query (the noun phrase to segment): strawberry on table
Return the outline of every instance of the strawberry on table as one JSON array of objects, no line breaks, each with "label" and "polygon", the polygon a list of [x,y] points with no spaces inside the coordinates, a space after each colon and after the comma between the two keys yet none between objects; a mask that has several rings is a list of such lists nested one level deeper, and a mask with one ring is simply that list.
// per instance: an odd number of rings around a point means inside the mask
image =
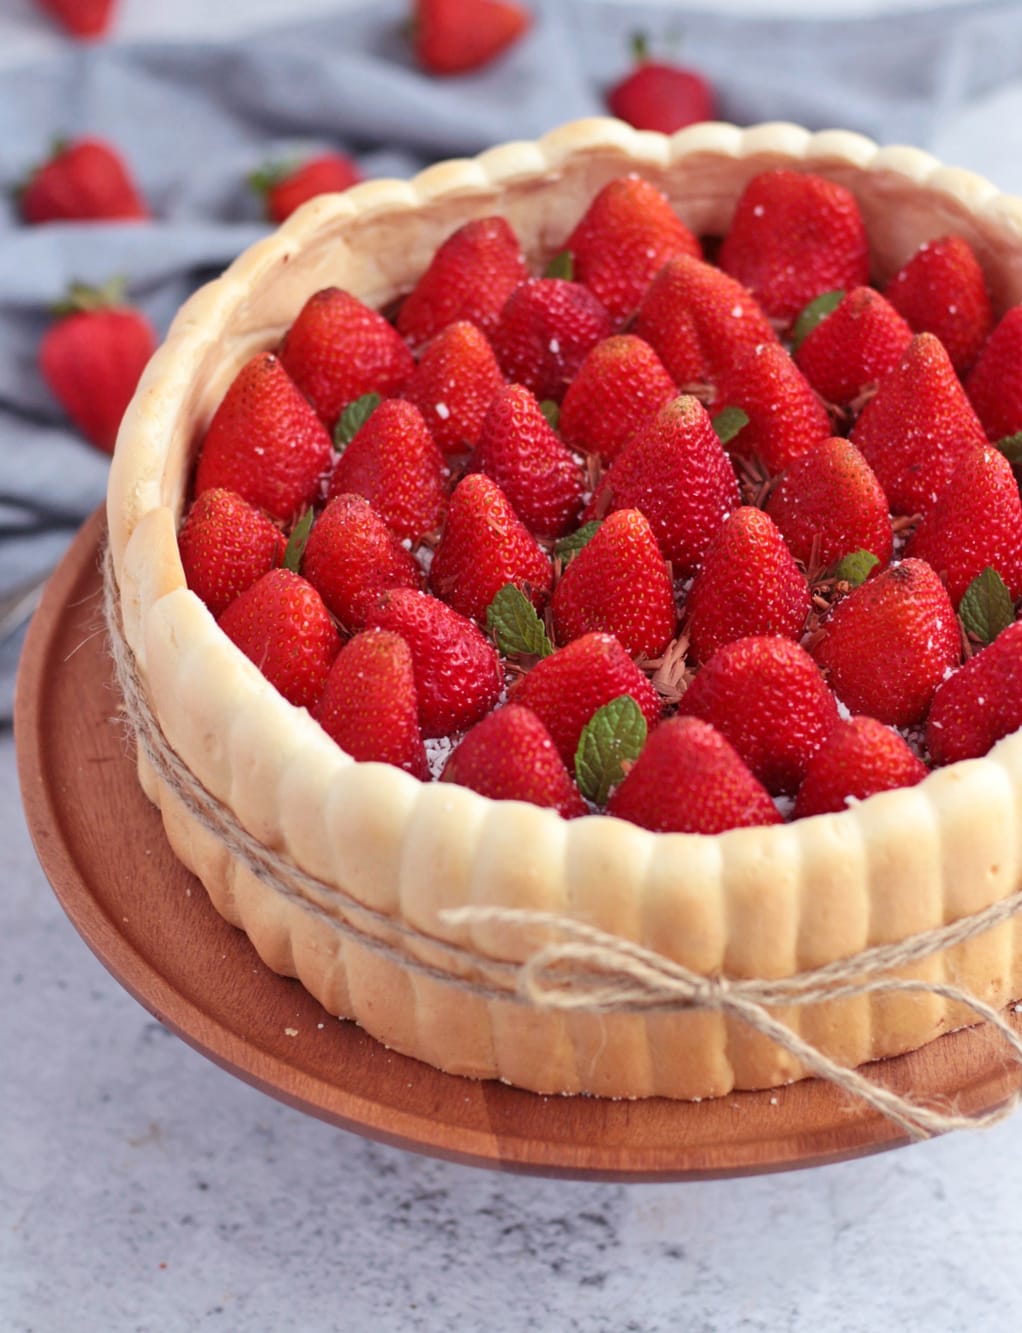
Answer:
[{"label": "strawberry on table", "polygon": [[267,218],[277,224],[284,222],[296,209],[309,200],[323,194],[341,192],[362,180],[362,174],[356,162],[346,154],[336,151],[326,151],[315,155],[300,163],[273,163],[261,168],[249,177],[249,183],[262,198]]},{"label": "strawberry on table", "polygon": [[124,300],[121,284],[116,282],[101,290],[74,284],[65,303],[58,308],[58,318],[43,337],[38,350],[38,363],[43,379],[72,422],[90,442],[105,452],[112,452],[121,420],[145,367],[156,347],[156,335],[146,316]]},{"label": "strawberry on table", "polygon": [[56,143],[49,159],[34,169],[18,194],[19,209],[26,223],[37,224],[58,221],[93,221],[144,220],[150,217],[149,210],[119,149],[107,140],[97,137],[84,137],[76,140]]},{"label": "strawberry on table", "polygon": [[532,24],[531,10],[516,0],[414,0],[411,30],[415,55],[422,68],[431,74],[443,76],[456,75],[476,70],[488,65],[524,36]]},{"label": "strawberry on table", "polygon": [[860,715],[839,721],[829,736],[809,760],[805,777],[798,792],[793,813],[796,818],[844,810],[851,804],[882,791],[915,785],[927,775],[928,769],[898,732],[874,718]]},{"label": "strawberry on table", "polygon": [[778,342],[768,342],[759,345],[720,372],[715,412],[729,407],[740,408],[749,419],[728,444],[729,452],[740,457],[759,459],[769,473],[775,474],[809,451],[815,444],[833,435],[833,427],[828,411],[795,363]]},{"label": "strawberry on table", "polygon": [[1022,430],[1022,305],[1008,308],[982,348],[975,364],[965,383],[968,396],[990,440],[995,442]]},{"label": "strawberry on table", "polygon": [[477,442],[484,418],[492,400],[505,383],[491,346],[479,328],[466,320],[459,320],[443,329],[424,349],[417,366],[401,395],[418,407],[437,444],[445,455],[459,454],[471,449]]},{"label": "strawberry on table", "polygon": [[948,235],[924,243],[887,284],[884,294],[893,307],[904,317],[913,331],[934,333],[943,344],[957,373],[963,376],[974,363],[994,324],[991,302],[981,267],[970,245],[960,236]]},{"label": "strawberry on table", "polygon": [[800,369],[814,390],[829,404],[848,406],[899,364],[912,339],[913,330],[894,307],[872,288],[862,286],[844,294],[836,306],[799,341],[796,323],[794,357]]},{"label": "strawberry on table", "polygon": [[558,429],[564,442],[581,452],[597,454],[606,462],[611,461],[626,441],[677,394],[674,382],[655,352],[644,340],[632,334],[618,334],[602,340],[589,352],[565,393],[558,421]]},{"label": "strawberry on table", "polygon": [[704,74],[672,61],[651,59],[645,36],[636,33],[632,43],[636,67],[612,86],[607,95],[607,106],[612,114],[635,128],[671,134],[688,125],[717,118],[717,99],[714,91]]},{"label": "strawberry on table", "polygon": [[95,40],[105,36],[111,26],[116,9],[116,0],[35,0],[39,7],[50,15],[71,35],[81,40]]},{"label": "strawberry on table", "polygon": [[926,740],[934,764],[944,765],[985,755],[997,741],[1022,727],[1022,622],[1016,622],[1001,632],[990,645],[979,652],[939,686],[934,696],[927,722]]},{"label": "strawberry on table", "polygon": [[492,336],[492,344],[502,370],[508,380],[526,386],[541,400],[552,399],[559,402],[590,350],[613,332],[610,315],[593,294],[580,283],[553,277],[529,279],[515,288],[508,298]]},{"label": "strawberry on table", "polygon": [[216,488],[205,491],[194,500],[178,534],[179,551],[188,586],[205,604],[217,618],[234,599],[272,569],[281,565],[286,547],[285,535],[264,513],[230,490]]}]

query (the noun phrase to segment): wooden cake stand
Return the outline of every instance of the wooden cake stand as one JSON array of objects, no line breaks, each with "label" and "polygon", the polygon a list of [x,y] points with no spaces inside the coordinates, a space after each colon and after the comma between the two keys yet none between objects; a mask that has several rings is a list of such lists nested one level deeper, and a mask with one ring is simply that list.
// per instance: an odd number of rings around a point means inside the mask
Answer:
[{"label": "wooden cake stand", "polygon": [[[53,577],[30,627],[20,668],[15,715],[17,758],[27,820],[42,865],[68,917],[111,974],[154,1016],[222,1067],[288,1104],[370,1138],[446,1159],[508,1171],[619,1181],[675,1180],[750,1174],[829,1163],[900,1145],[906,1138],[895,1125],[827,1085],[811,1080],[773,1091],[735,1094],[702,1103],[540,1096],[503,1085],[451,1076],[387,1050],[352,1023],[331,1018],[301,986],[266,969],[245,936],[215,913],[200,883],[175,859],[158,815],[137,784],[133,754],[122,726],[102,620],[99,558],[105,523],[99,511],[85,524]],[[889,1087],[922,1099],[951,1097],[962,1112],[973,1113],[1003,1104],[1022,1082],[1022,1071],[987,1031],[971,1029],[942,1037],[917,1052],[873,1066]]]}]

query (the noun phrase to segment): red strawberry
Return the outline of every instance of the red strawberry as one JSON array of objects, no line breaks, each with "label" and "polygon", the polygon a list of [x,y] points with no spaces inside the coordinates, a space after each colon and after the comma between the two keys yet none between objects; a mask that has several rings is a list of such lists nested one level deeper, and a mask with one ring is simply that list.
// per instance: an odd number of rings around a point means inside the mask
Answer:
[{"label": "red strawberry", "polygon": [[74,286],[57,322],[50,327],[40,343],[38,358],[40,371],[46,383],[77,428],[98,448],[112,453],[123,414],[136,389],[140,376],[155,348],[156,338],[151,325],[140,311],[122,302],[114,284],[102,291]]},{"label": "red strawberry", "polygon": [[584,477],[581,466],[548,423],[534,395],[521,385],[509,385],[500,390],[492,400],[482,426],[472,465],[496,481],[529,531],[541,538],[559,538],[575,524],[582,504]]},{"label": "red strawberry", "polygon": [[518,518],[499,486],[483,473],[466,475],[454,490],[449,503],[442,537],[435,551],[430,570],[430,588],[458,612],[485,625],[487,608],[498,591],[509,582],[522,589],[537,610],[545,605],[552,586],[553,572],[550,560]]},{"label": "red strawberry", "polygon": [[590,509],[595,515],[625,509],[640,509],[649,522],[665,558],[672,563],[674,577],[685,577],[695,572],[720,525],[739,502],[739,488],[733,468],[702,404],[692,396],[683,395],[672,400],[624,445],[599,484]]},{"label": "red strawberry", "polygon": [[116,7],[116,0],[37,0],[39,7],[48,13],[60,23],[68,33],[82,40],[92,40],[105,36],[111,24]]},{"label": "red strawberry", "polygon": [[646,518],[636,509],[623,509],[608,516],[585,547],[572,559],[554,590],[551,605],[555,638],[563,644],[595,630],[615,635],[630,655],[656,657],[673,637],[677,618],[670,572]]},{"label": "red strawberry", "polygon": [[505,303],[514,288],[528,278],[529,274],[518,240],[510,225],[504,218],[495,216],[470,221],[460,227],[438,248],[424,273],[400,306],[396,319],[397,329],[410,344],[417,347],[427,342],[448,325],[459,320],[466,320],[476,325],[491,339]]},{"label": "red strawberry", "polygon": [[925,513],[935,501],[961,460],[985,443],[985,434],[960,384],[943,345],[930,333],[915,336],[899,366],[880,381],[876,395],[866,404],[850,435],[877,476],[893,514]]},{"label": "red strawberry", "polygon": [[90,137],[56,145],[50,159],[34,170],[19,194],[19,207],[25,221],[34,224],[56,221],[143,220],[151,215],[119,150],[105,139]]},{"label": "red strawberry", "polygon": [[698,240],[681,220],[664,194],[649,182],[634,174],[612,181],[599,191],[565,243],[573,258],[574,276],[596,296],[618,326],[635,310],[647,286],[665,262],[683,253],[701,259],[702,251]]},{"label": "red strawberry", "polygon": [[629,437],[678,393],[673,380],[652,348],[640,338],[630,334],[621,334],[604,339],[589,352],[564,396],[557,426],[564,441],[581,452],[598,454],[605,461],[610,461]]},{"label": "red strawberry", "polygon": [[524,801],[557,810],[565,819],[586,815],[587,809],[545,726],[531,710],[516,704],[509,704],[483,719],[470,730],[447,761],[441,780],[457,783],[492,799]]},{"label": "red strawberry", "polygon": [[928,332],[937,336],[945,347],[957,373],[964,374],[972,366],[993,326],[993,312],[983,273],[972,249],[962,236],[950,235],[924,243],[887,285],[884,293],[887,299],[906,320],[914,332]]},{"label": "red strawberry", "polygon": [[530,707],[545,724],[564,762],[571,768],[582,731],[599,708],[622,695],[629,694],[639,706],[651,731],[657,725],[661,710],[660,701],[648,678],[635,664],[616,638],[609,634],[596,632],[583,635],[541,660],[521,679],[512,696],[515,702]]},{"label": "red strawberry", "polygon": [[606,812],[656,832],[720,833],[732,828],[776,824],[782,819],[771,797],[728,740],[710,724],[693,717],[678,717],[667,720],[651,735],[637,761],[611,797]]},{"label": "red strawberry", "polygon": [[423,69],[434,75],[454,75],[478,69],[490,63],[525,34],[532,22],[530,10],[514,0],[414,0],[413,41],[416,58]]},{"label": "red strawberry", "polygon": [[1007,310],[984,345],[966,383],[968,396],[990,440],[995,442],[1022,429],[1022,304]]},{"label": "red strawberry", "polygon": [[612,86],[607,95],[607,106],[612,114],[636,128],[670,134],[688,125],[717,118],[717,105],[715,93],[705,77],[695,70],[671,62],[650,60],[646,40],[640,36],[633,39],[633,50],[638,65],[631,72]]},{"label": "red strawberry", "polygon": [[869,283],[869,247],[864,223],[855,197],[844,186],[814,174],[779,167],[751,178],[740,196],[719,253],[720,267],[750,289],[768,315],[786,327],[811,300],[823,293],[838,289],[849,290]]},{"label": "red strawberry", "polygon": [[313,714],[327,733],[357,761],[390,763],[425,781],[430,775],[418,718],[418,708],[411,652],[400,635],[380,629],[357,634],[337,654]]},{"label": "red strawberry", "polygon": [[681,698],[679,713],[708,721],[727,738],[771,794],[793,793],[801,783],[809,759],[831,732],[838,719],[837,703],[814,661],[801,646],[788,639],[772,636],[752,636],[724,645],[703,665]]},{"label": "red strawberry", "polygon": [[795,558],[808,567],[814,560],[819,569],[829,569],[845,556],[862,549],[874,553],[881,567],[890,561],[894,539],[887,501],[876,477],[857,448],[844,438],[832,437],[816,444],[804,455],[792,462],[771,492],[765,509],[777,526]]},{"label": "red strawberry", "polygon": [[529,388],[538,399],[560,400],[591,348],[612,332],[610,315],[592,293],[579,283],[556,278],[533,278],[516,287],[508,298],[492,337],[493,347],[506,378]]},{"label": "red strawberry", "polygon": [[195,495],[212,488],[230,488],[272,516],[285,522],[313,501],[333,456],[330,437],[275,355],[260,352],[240,369],[212,418],[201,447],[195,482]]},{"label": "red strawberry", "polygon": [[495,648],[475,624],[433,596],[399,587],[381,594],[369,611],[367,623],[400,633],[411,650],[419,707],[419,721],[425,738],[447,736],[470,728],[496,705],[504,684],[503,670]]},{"label": "red strawberry", "polygon": [[371,391],[386,396],[399,392],[415,370],[414,361],[403,340],[383,317],[350,294],[333,286],[315,293],[303,307],[283,339],[280,350],[281,363],[328,428],[332,428],[347,405]]},{"label": "red strawberry", "polygon": [[263,197],[266,216],[278,225],[283,222],[304,203],[323,194],[341,192],[362,180],[362,174],[356,162],[346,154],[327,150],[300,164],[270,164],[249,176],[249,183]]},{"label": "red strawberry", "polygon": [[927,513],[905,547],[905,554],[925,560],[943,576],[952,603],[957,607],[970,582],[988,566],[994,567],[1007,585],[1013,602],[1022,597],[1022,499],[1009,461],[996,449],[988,446],[973,452],[961,461],[931,510]]},{"label": "red strawberry", "polygon": [[833,428],[827,409],[786,351],[775,341],[760,345],[721,372],[718,381],[718,398],[714,408],[739,407],[750,419],[729,444],[729,451],[738,456],[759,458],[770,474],[781,471],[807,452],[818,442],[831,436]]},{"label": "red strawberry", "polygon": [[405,386],[403,396],[418,407],[438,446],[446,455],[462,453],[475,445],[488,407],[505,382],[489,342],[478,328],[467,321],[458,321],[449,325],[427,345],[415,371]]},{"label": "red strawberry", "polygon": [[760,509],[744,505],[734,510],[714,536],[693,582],[686,603],[686,628],[693,660],[702,664],[724,644],[749,635],[777,635],[797,640],[802,634],[812,605],[806,576],[800,571],[773,521]]},{"label": "red strawberry", "polygon": [[281,564],[286,547],[284,535],[268,517],[234,492],[223,489],[212,489],[204,492],[193,502],[179,532],[179,551],[188,586],[205,604],[215,617],[219,616],[234,598],[251,586],[264,574]]},{"label": "red strawberry", "polygon": [[997,741],[1022,727],[1022,622],[1016,622],[1001,632],[990,645],[979,652],[939,686],[934,696],[927,723],[926,740],[933,763],[943,765],[985,755]]},{"label": "red strawberry", "polygon": [[698,259],[682,256],[668,262],[650,284],[639,306],[632,332],[645,339],[654,349],[678,386],[715,385],[724,369],[762,343],[777,342],[777,335],[761,309],[747,290],[718,269]]},{"label": "red strawberry", "polygon": [[320,596],[308,581],[289,569],[277,568],[267,573],[229,605],[218,620],[221,629],[260,670],[269,682],[293,705],[311,709],[321,694],[334,659],[340,649],[340,637]]},{"label": "red strawberry", "polygon": [[416,542],[440,525],[445,502],[444,463],[440,453],[417,407],[400,399],[387,399],[374,410],[339,457],[330,479],[328,498],[350,492],[364,496],[398,537]]},{"label": "red strawberry", "polygon": [[912,340],[912,330],[896,309],[875,290],[862,286],[849,291],[832,312],[820,321],[799,343],[794,354],[796,362],[810,384],[826,402],[837,405],[848,405],[898,365]]},{"label": "red strawberry", "polygon": [[841,720],[808,762],[805,777],[797,795],[794,811],[796,819],[816,814],[842,811],[854,802],[863,800],[878,792],[915,785],[927,775],[926,765],[916,756],[898,732],[869,716],[856,716]]},{"label": "red strawberry", "polygon": [[349,630],[362,629],[368,608],[383,591],[395,587],[420,589],[424,583],[423,573],[417,561],[390,530],[364,497],[350,493],[342,493],[332,498],[313,525],[308,537],[301,563],[301,572],[318,590],[331,614]]},{"label": "red strawberry", "polygon": [[865,713],[891,725],[907,727],[923,721],[938,683],[960,662],[961,642],[954,608],[941,581],[929,565],[916,558],[893,565],[853,590],[833,608],[822,626],[823,633],[812,651],[838,697],[854,713]]}]

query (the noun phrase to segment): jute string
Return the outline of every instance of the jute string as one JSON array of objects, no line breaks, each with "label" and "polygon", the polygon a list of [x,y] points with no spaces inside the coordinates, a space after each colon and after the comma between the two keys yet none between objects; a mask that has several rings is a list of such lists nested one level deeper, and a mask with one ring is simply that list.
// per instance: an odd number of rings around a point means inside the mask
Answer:
[{"label": "jute string", "polygon": [[565,1012],[651,1014],[690,1011],[716,1012],[740,1022],[775,1043],[812,1074],[826,1080],[896,1123],[911,1139],[922,1139],[959,1129],[989,1127],[1010,1116],[1022,1099],[1022,1089],[993,1111],[969,1116],[950,1107],[927,1106],[881,1086],[859,1070],[840,1065],[770,1013],[770,1008],[791,1008],[886,993],[938,996],[967,1009],[1003,1039],[1011,1056],[1022,1065],[1022,1039],[995,1008],[948,981],[910,980],[890,974],[982,934],[1022,913],[1022,889],[978,912],[893,943],[867,948],[856,954],[789,977],[772,979],[708,977],[652,950],[567,917],[521,909],[467,906],[440,912],[441,922],[450,927],[497,926],[508,932],[541,930],[548,942],[533,950],[523,963],[491,958],[473,949],[442,940],[363,903],[339,887],[311,875],[252,836],[228,807],[209,792],[173,750],[148,704],[133,655],[121,629],[119,596],[109,551],[104,558],[104,609],[113,661],[127,725],[147,762],[184,808],[262,883],[328,922],[343,937],[409,971],[437,980],[477,997]]}]

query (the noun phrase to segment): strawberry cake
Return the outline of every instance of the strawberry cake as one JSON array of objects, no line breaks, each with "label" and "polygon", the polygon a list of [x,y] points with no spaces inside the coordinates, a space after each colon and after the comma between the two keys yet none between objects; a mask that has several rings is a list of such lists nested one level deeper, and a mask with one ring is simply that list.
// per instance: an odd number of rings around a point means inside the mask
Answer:
[{"label": "strawberry cake", "polygon": [[[355,1020],[384,1044],[451,1072],[546,1092],[699,1098],[796,1081],[807,1072],[790,1051],[716,1008],[597,1012],[547,1007],[516,991],[516,968],[570,919],[711,977],[782,979],[944,926],[1022,892],[1022,433],[1022,206],[973,175],[846,132],[701,124],[669,137],[595,119],[427,170],[410,182],[373,181],[309,203],[186,304],[147,370],[120,432],[107,496],[113,621],[136,706],[150,721],[138,771],[176,853],[274,971],[299,978],[332,1015]],[[802,1039],[849,1067],[918,1047],[973,1018],[960,1003],[926,991],[863,994],[775,1012]],[[996,1007],[1022,994],[1015,917],[899,970],[900,977],[959,986]]]}]

